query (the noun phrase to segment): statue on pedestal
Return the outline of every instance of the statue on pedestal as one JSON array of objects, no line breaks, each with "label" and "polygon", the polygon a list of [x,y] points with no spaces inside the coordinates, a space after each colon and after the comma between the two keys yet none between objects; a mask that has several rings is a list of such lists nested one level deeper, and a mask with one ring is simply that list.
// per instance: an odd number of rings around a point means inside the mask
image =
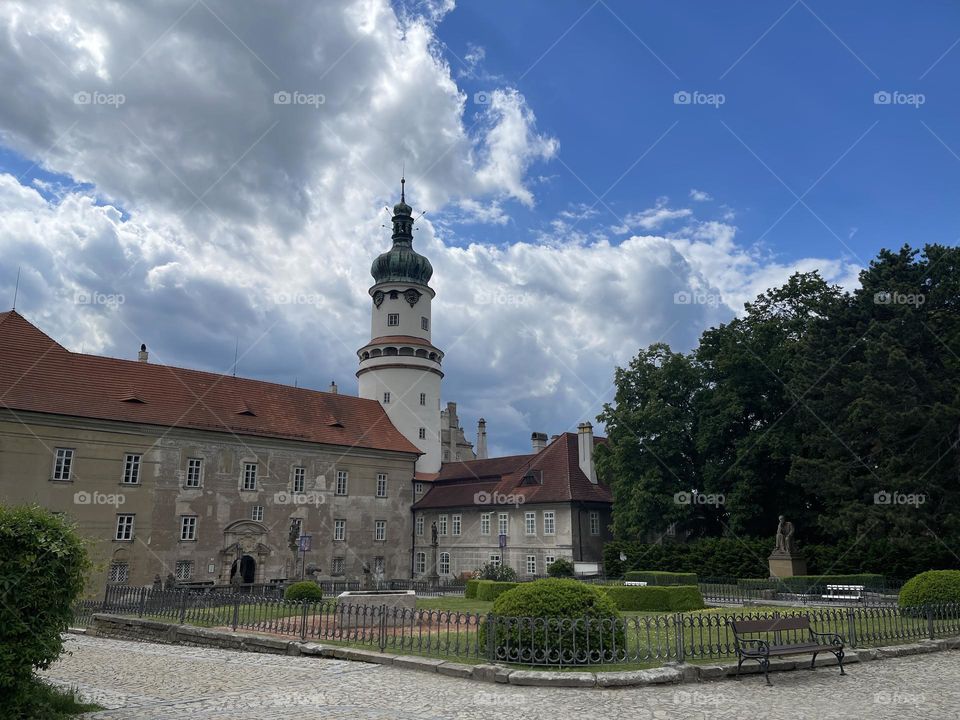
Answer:
[{"label": "statue on pedestal", "polygon": [[794,537],[795,530],[793,524],[785,519],[785,516],[780,515],[776,535],[774,552],[792,556],[797,550]]},{"label": "statue on pedestal", "polygon": [[805,560],[799,553],[796,541],[794,525],[786,519],[784,515],[779,515],[775,539],[775,546],[768,559],[770,578],[778,578],[791,577],[797,575],[805,575],[807,571]]}]

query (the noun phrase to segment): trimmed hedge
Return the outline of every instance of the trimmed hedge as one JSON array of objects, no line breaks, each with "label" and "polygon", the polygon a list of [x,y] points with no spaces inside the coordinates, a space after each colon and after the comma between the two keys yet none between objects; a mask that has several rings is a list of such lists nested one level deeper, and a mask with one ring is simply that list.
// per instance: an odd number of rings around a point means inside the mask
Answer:
[{"label": "trimmed hedge", "polygon": [[775,580],[767,579],[742,578],[737,580],[738,586],[748,589],[773,589],[783,592],[801,593],[811,589],[824,590],[827,584],[857,585],[863,585],[866,590],[884,590],[886,585],[884,576],[879,574],[863,573],[864,574],[830,575],[816,575],[794,576]]},{"label": "trimmed hedge", "polygon": [[952,603],[960,603],[960,570],[940,570],[923,572],[908,580],[901,589],[898,601],[899,606],[904,608]]},{"label": "trimmed hedge", "polygon": [[625,580],[646,582],[650,585],[662,586],[681,585],[696,585],[698,581],[697,573],[688,573],[657,571],[628,571],[625,575]]},{"label": "trimmed hedge", "polygon": [[521,583],[484,580],[479,580],[477,583],[476,599],[482,601],[494,601],[498,599],[500,595],[509,590],[516,588]]},{"label": "trimmed hedge", "polygon": [[614,602],[620,611],[641,611],[686,612],[705,608],[704,600],[697,586],[693,585],[672,585],[670,586],[601,586],[601,590]]},{"label": "trimmed hedge", "polygon": [[[562,662],[566,664],[581,664],[614,659],[616,650],[626,648],[626,631],[618,622],[620,615],[615,604],[600,587],[570,579],[549,578],[521,584],[501,595],[494,603],[489,617],[494,634],[492,639],[496,660],[520,663]],[[480,625],[479,645],[482,649],[490,642],[488,624]]]},{"label": "trimmed hedge", "polygon": [[476,579],[471,579],[466,581],[465,585],[464,596],[467,599],[477,599],[478,586],[481,581]]},{"label": "trimmed hedge", "polygon": [[310,581],[300,581],[287,586],[284,592],[284,599],[291,602],[314,601],[321,601],[323,598],[323,592],[321,587],[314,582]]}]

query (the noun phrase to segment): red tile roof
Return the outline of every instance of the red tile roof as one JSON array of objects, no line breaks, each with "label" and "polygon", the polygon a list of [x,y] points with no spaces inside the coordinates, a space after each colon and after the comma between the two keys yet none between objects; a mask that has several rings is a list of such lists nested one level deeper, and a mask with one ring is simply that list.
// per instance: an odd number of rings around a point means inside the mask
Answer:
[{"label": "red tile roof", "polygon": [[421,454],[417,447],[392,424],[378,401],[157,364],[88,355],[69,352],[15,311],[0,313],[0,407],[14,410],[204,430],[242,435],[281,438],[334,445]]},{"label": "red tile roof", "polygon": [[[414,505],[414,509],[421,509],[481,505],[495,494],[523,496],[525,503],[585,502],[612,503],[612,496],[608,487],[601,482],[593,484],[579,468],[578,438],[576,433],[563,433],[543,450],[535,454],[444,464],[437,479],[432,482],[427,493]],[[532,473],[537,479],[542,478],[542,483],[523,485],[523,478]],[[604,442],[603,438],[595,438],[595,443]]]}]

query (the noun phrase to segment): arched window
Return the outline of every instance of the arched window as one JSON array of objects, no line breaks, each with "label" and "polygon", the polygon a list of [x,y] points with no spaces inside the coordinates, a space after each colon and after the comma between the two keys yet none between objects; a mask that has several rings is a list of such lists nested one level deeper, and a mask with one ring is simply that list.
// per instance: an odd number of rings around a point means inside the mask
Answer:
[{"label": "arched window", "polygon": [[426,570],[426,556],[425,552],[417,552],[415,560],[415,574],[424,574]]}]

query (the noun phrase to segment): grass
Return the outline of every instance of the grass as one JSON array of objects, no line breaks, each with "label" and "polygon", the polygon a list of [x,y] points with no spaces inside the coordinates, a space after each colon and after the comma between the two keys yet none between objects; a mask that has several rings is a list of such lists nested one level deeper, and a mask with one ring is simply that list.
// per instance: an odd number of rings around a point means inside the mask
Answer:
[{"label": "grass", "polygon": [[474,613],[487,614],[491,609],[494,601],[482,601],[474,599],[469,599],[461,597],[437,597],[433,598],[417,598],[416,605],[417,609],[453,611],[464,613]]},{"label": "grass", "polygon": [[102,706],[81,701],[76,688],[65,688],[54,685],[34,675],[24,695],[17,699],[16,707],[5,706],[4,710],[11,713],[2,717],[21,717],[33,720],[59,720],[80,714],[102,710]]}]

